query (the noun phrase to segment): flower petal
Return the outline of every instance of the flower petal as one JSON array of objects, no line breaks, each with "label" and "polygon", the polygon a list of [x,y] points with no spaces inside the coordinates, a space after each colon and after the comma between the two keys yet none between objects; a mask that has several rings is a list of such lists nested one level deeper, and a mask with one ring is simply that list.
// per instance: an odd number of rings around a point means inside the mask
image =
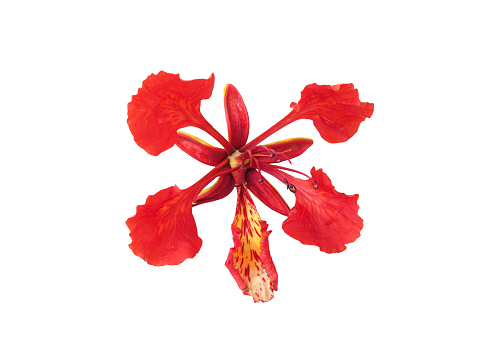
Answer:
[{"label": "flower petal", "polygon": [[357,203],[358,195],[347,195],[336,191],[329,178],[321,169],[317,170],[313,167],[311,171],[312,180],[300,180],[288,175],[284,174],[289,182],[289,188],[295,190],[296,204],[292,209],[289,216],[283,223],[283,230],[289,235],[304,244],[315,245],[319,247],[321,251],[328,253],[337,253],[346,250],[346,244],[354,242],[360,235],[364,223],[358,214],[359,207]]},{"label": "flower petal", "polygon": [[290,115],[295,119],[305,118],[313,120],[315,126],[323,138],[330,143],[345,142],[356,133],[360,124],[367,117],[371,117],[373,113],[374,107],[373,103],[360,102],[358,91],[353,84],[344,84],[332,86],[312,84],[305,87],[301,94],[301,99],[297,104],[292,102],[291,106],[294,110]]},{"label": "flower petal", "polygon": [[317,170],[313,167],[311,171],[312,178],[308,180],[298,179],[278,169],[273,165],[265,165],[263,170],[269,173],[287,184],[288,189],[296,195],[296,202],[288,217],[283,223],[283,230],[290,236],[305,244],[318,246],[321,251],[328,253],[337,253],[346,250],[346,244],[354,242],[360,235],[364,223],[358,214],[359,207],[357,203],[358,195],[347,195],[336,191],[329,178],[321,169]]},{"label": "flower petal", "polygon": [[232,84],[226,84],[224,92],[224,102],[228,132],[228,139],[229,141],[235,149],[241,148],[246,142],[249,132],[249,118],[245,104],[238,90]]},{"label": "flower petal", "polygon": [[226,158],[193,185],[184,190],[180,190],[177,186],[170,187],[148,197],[145,204],[138,206],[136,215],[128,219],[126,223],[130,230],[130,236],[132,240],[130,247],[134,253],[144,259],[147,263],[158,266],[179,264],[188,258],[194,257],[202,245],[202,241],[198,236],[195,222],[192,213],[192,207],[202,189],[215,178],[224,174],[224,168],[227,168],[228,159]]},{"label": "flower petal", "polygon": [[191,202],[196,192],[189,190],[181,190],[175,185],[148,197],[145,204],[137,206],[137,214],[126,221],[133,242],[129,245],[134,254],[142,258],[149,264],[157,266],[168,265],[176,265],[182,263],[185,259],[194,257],[201,247],[202,241],[198,236],[195,222],[192,213],[192,207]]},{"label": "flower petal", "polygon": [[177,139],[176,143],[179,148],[192,157],[201,162],[208,165],[215,166],[228,156],[224,149],[215,147],[196,137],[189,134],[178,131],[177,134]]},{"label": "flower petal", "polygon": [[273,290],[277,290],[277,272],[270,256],[268,237],[271,231],[267,231],[267,226],[266,222],[261,220],[251,197],[245,188],[242,185],[238,190],[238,196],[235,219],[232,225],[232,229],[234,245],[230,250],[227,260],[225,264],[230,271],[243,293],[252,296],[255,302],[266,302],[273,298]]},{"label": "flower petal", "polygon": [[200,112],[200,104],[202,99],[207,99],[211,96],[214,84],[214,75],[212,74],[209,79],[200,79],[188,81],[181,80],[178,74],[170,74],[162,71],[156,75],[152,74],[144,81],[142,87],[138,90],[138,94],[133,96],[131,101],[128,105],[128,125],[136,143],[148,153],[155,156],[175,145],[178,129],[189,126],[197,127],[206,131],[223,145],[231,146],[226,141],[205,119]]},{"label": "flower petal", "polygon": [[278,192],[274,186],[273,186],[255,170],[248,170],[245,175],[248,189],[262,202],[267,206],[273,210],[277,212],[286,216],[290,213],[290,209],[288,205],[283,198]]},{"label": "flower petal", "polygon": [[257,147],[252,151],[254,155],[259,161],[269,163],[278,163],[284,161],[289,160],[296,157],[300,155],[305,151],[313,144],[313,140],[306,138],[293,138],[272,143]]}]

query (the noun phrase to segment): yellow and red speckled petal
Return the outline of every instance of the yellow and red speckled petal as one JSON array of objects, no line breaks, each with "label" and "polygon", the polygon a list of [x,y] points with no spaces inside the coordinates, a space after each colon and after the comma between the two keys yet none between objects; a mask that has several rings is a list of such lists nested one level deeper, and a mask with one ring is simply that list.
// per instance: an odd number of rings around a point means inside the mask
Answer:
[{"label": "yellow and red speckled petal", "polygon": [[273,291],[277,289],[277,273],[270,254],[269,247],[268,237],[271,232],[266,230],[268,226],[266,222],[262,221],[258,213],[250,195],[244,187],[240,186],[238,189],[238,197],[235,218],[232,225],[232,229],[234,245],[230,250],[227,260],[225,264],[236,281],[240,289],[242,289],[244,294],[252,296],[255,302],[265,302],[271,300],[274,296]]}]

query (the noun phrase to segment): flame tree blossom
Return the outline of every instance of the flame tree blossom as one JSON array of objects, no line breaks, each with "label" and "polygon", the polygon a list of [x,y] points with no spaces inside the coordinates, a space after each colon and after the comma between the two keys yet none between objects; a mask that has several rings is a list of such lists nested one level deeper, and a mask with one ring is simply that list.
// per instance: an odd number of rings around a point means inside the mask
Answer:
[{"label": "flame tree blossom", "polygon": [[[262,220],[253,201],[252,194],[267,206],[285,217],[282,227],[285,233],[304,244],[314,245],[327,254],[341,252],[359,237],[364,223],[358,214],[357,195],[347,195],[336,191],[329,178],[321,169],[311,168],[310,176],[279,164],[300,155],[314,142],[307,138],[295,138],[267,144],[260,144],[278,130],[299,119],[310,119],[323,139],[331,143],[345,142],[356,133],[361,122],[373,115],[373,103],[360,102],[358,92],[351,83],[332,86],[312,84],[305,87],[298,102],[290,105],[292,109],[285,117],[256,138],[248,142],[249,128],[249,116],[241,95],[233,85],[227,84],[224,90],[224,103],[228,134],[227,140],[200,113],[200,103],[211,96],[214,84],[214,74],[207,79],[183,80],[178,75],[162,72],[150,75],[128,105],[128,125],[136,143],[154,157],[176,145],[187,154],[212,168],[205,176],[186,189],[172,186],[148,197],[145,204],[137,206],[136,214],[126,221],[132,241],[130,247],[134,254],[153,266],[177,265],[197,254],[202,245],[192,212],[195,206],[218,200],[236,190],[237,196],[236,212],[231,227],[233,242],[225,264],[243,293],[252,297],[256,303],[271,300],[278,285],[278,277],[269,249],[270,231],[266,222]],[[282,183],[297,198],[294,207],[290,208],[274,186],[264,177],[265,173]],[[216,147],[179,129],[189,126],[199,128],[217,140],[221,147]],[[300,175],[305,178],[298,178],[292,174]]]}]

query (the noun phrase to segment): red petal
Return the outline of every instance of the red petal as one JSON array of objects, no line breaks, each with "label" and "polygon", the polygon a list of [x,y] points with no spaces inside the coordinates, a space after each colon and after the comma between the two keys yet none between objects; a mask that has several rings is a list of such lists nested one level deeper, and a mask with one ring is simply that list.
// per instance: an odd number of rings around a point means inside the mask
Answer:
[{"label": "red petal", "polygon": [[211,126],[204,118],[200,112],[200,103],[202,99],[207,99],[211,96],[214,84],[214,75],[212,74],[209,79],[202,79],[187,81],[181,80],[178,74],[170,74],[162,71],[156,75],[152,74],[144,81],[142,87],[138,90],[138,94],[133,96],[131,101],[128,105],[128,125],[136,143],[151,155],[157,155],[173,146],[176,141],[176,131],[182,127],[191,126],[197,127],[211,133]]},{"label": "red petal", "polygon": [[178,131],[177,134],[177,139],[176,143],[180,149],[192,157],[201,162],[208,165],[215,166],[228,156],[225,150],[220,148],[215,147],[196,137],[189,134]]},{"label": "red petal", "polygon": [[241,148],[246,143],[249,132],[249,118],[245,104],[239,92],[233,85],[227,84],[225,88],[224,99],[227,126],[228,130],[228,137],[229,141],[235,149]]},{"label": "red petal", "polygon": [[301,94],[301,99],[297,104],[292,102],[291,107],[296,111],[290,114],[295,119],[305,118],[313,120],[315,126],[323,138],[327,141],[333,143],[342,142],[346,141],[356,133],[360,124],[367,117],[371,117],[373,113],[374,107],[373,103],[360,102],[358,91],[353,84],[344,84],[333,86],[312,84],[305,87]]},{"label": "red petal", "polygon": [[277,178],[287,179],[290,188],[296,196],[296,203],[288,217],[283,223],[283,229],[287,234],[305,244],[318,246],[321,251],[328,253],[336,253],[346,250],[346,244],[354,242],[360,235],[364,223],[358,214],[359,207],[357,203],[358,195],[347,195],[336,191],[329,178],[321,169],[317,170],[311,169],[312,180],[301,180],[279,171],[275,170],[269,172],[274,173]]},{"label": "red petal", "polygon": [[148,263],[156,266],[181,264],[186,258],[193,258],[199,250],[203,241],[198,237],[196,225],[192,213],[192,200],[196,192],[189,190],[181,190],[175,185],[148,197],[145,204],[137,206],[137,211],[136,215],[128,219],[126,223],[131,233],[132,242],[130,247],[134,254],[142,258]]},{"label": "red petal", "polygon": [[263,302],[268,301],[273,298],[273,290],[277,290],[277,272],[270,256],[268,238],[271,231],[267,231],[267,225],[265,221],[262,221],[250,196],[244,187],[240,187],[238,191],[238,198],[235,217],[232,227],[234,248],[231,248],[227,260],[225,264],[230,271],[243,293],[252,296],[255,302],[261,301]]},{"label": "red petal", "polygon": [[282,197],[278,192],[274,186],[273,186],[255,170],[248,170],[246,173],[246,177],[247,187],[257,198],[267,206],[273,210],[283,215],[288,216],[290,209],[288,205]]},{"label": "red petal", "polygon": [[272,143],[257,147],[252,151],[259,161],[269,163],[278,163],[284,161],[289,160],[296,157],[300,155],[305,151],[313,144],[313,140],[306,138],[293,138]]}]

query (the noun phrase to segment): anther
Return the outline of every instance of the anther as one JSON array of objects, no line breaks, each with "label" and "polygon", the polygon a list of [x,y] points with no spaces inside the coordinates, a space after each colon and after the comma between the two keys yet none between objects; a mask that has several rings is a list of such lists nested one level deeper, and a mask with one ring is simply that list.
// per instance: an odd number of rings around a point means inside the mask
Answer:
[{"label": "anther", "polygon": [[[263,145],[261,145],[257,146],[258,149],[262,149],[266,151],[269,155],[270,159],[274,158],[275,157],[277,153],[273,150],[269,148],[268,147]],[[261,155],[259,156],[263,156],[265,155]]]},{"label": "anther", "polygon": [[233,187],[240,187],[242,184],[242,182],[238,182],[240,183],[233,185]]},{"label": "anther", "polygon": [[297,190],[295,186],[293,184],[289,183],[287,179],[285,177],[284,180],[285,181],[287,185],[287,189],[291,191],[293,193],[295,193]]},{"label": "anther", "polygon": [[264,180],[265,179],[261,178],[257,181],[260,183],[264,181]]},{"label": "anther", "polygon": [[193,207],[197,205],[197,202],[195,201],[190,204],[193,206]]},{"label": "anther", "polygon": [[317,190],[318,188],[318,183],[315,181],[313,181],[312,184],[314,189]]}]

